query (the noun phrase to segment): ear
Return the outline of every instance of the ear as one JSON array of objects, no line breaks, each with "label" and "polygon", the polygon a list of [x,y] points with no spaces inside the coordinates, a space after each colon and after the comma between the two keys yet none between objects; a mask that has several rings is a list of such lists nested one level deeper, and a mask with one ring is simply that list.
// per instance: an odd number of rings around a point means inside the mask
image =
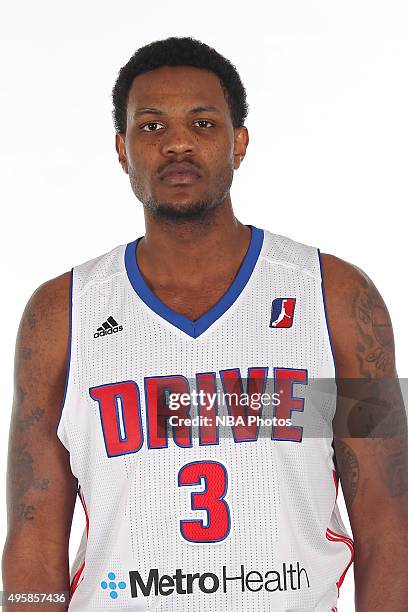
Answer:
[{"label": "ear", "polygon": [[115,133],[115,142],[116,150],[118,154],[118,159],[125,173],[128,174],[128,168],[126,156],[125,139],[125,133]]},{"label": "ear", "polygon": [[249,136],[247,128],[244,126],[240,126],[242,127],[234,128],[234,170],[238,169],[246,153],[246,151],[249,141]]}]

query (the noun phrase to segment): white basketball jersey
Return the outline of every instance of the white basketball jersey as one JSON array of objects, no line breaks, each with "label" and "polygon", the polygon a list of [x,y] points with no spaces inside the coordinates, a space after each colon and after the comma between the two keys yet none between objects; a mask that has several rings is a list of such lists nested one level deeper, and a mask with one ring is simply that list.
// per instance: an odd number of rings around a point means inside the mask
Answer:
[{"label": "white basketball jersey", "polygon": [[[85,511],[86,527],[71,573],[70,612],[100,611],[255,612],[330,612],[337,609],[339,589],[353,558],[353,542],[343,525],[336,502],[337,486],[331,427],[336,405],[335,367],[326,317],[319,249],[250,225],[252,240],[231,287],[212,308],[194,322],[165,305],[151,290],[140,273],[135,256],[138,239],[72,268],[70,355],[65,394],[56,434],[70,453],[71,468],[79,483],[78,493]],[[325,381],[325,390],[315,388],[318,380]]]}]

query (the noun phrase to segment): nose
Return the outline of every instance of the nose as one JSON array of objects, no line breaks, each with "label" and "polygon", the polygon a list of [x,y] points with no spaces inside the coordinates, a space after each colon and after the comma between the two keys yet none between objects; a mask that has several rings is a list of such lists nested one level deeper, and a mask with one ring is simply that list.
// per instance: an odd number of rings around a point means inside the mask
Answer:
[{"label": "nose", "polygon": [[166,156],[177,154],[193,153],[195,147],[194,138],[190,131],[184,126],[167,127],[165,136],[161,142],[162,154]]}]

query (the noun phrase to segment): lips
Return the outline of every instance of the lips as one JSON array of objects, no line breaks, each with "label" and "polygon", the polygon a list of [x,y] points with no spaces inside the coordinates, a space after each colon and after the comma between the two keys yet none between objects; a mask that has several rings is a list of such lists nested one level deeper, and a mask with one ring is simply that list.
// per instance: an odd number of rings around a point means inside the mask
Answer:
[{"label": "lips", "polygon": [[172,163],[168,165],[165,169],[160,175],[160,179],[166,182],[174,184],[175,183],[191,183],[201,178],[201,174],[193,164],[186,162],[181,162],[177,163]]},{"label": "lips", "polygon": [[163,178],[163,182],[174,185],[187,184],[191,184],[201,179],[197,174],[190,173],[172,173]]}]

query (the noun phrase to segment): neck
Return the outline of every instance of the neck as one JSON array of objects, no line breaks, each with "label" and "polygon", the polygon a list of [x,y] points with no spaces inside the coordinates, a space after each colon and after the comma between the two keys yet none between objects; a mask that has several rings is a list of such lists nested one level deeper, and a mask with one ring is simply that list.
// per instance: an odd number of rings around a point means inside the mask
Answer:
[{"label": "neck", "polygon": [[170,221],[158,219],[148,211],[145,212],[146,231],[144,236],[139,242],[137,253],[138,265],[145,278],[158,286],[176,288],[198,288],[205,282],[206,287],[212,281],[217,282],[234,275],[246,253],[251,237],[250,228],[238,221],[233,212],[231,202],[227,200],[213,212],[210,218],[203,220]]}]

